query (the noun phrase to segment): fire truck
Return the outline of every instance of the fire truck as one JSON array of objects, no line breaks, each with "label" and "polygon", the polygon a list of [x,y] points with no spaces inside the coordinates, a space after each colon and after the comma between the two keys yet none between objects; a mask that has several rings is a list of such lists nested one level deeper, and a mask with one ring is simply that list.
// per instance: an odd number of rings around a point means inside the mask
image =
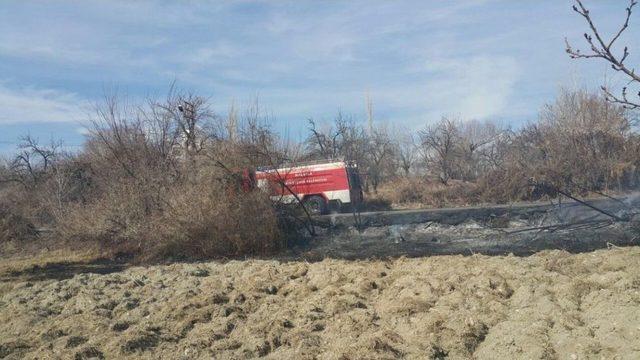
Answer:
[{"label": "fire truck", "polygon": [[355,162],[339,160],[325,160],[293,164],[276,168],[265,167],[256,169],[255,174],[255,179],[257,187],[269,193],[272,200],[284,203],[295,203],[301,201],[311,214],[325,214],[332,210],[340,211],[362,201],[363,195],[360,176]]}]

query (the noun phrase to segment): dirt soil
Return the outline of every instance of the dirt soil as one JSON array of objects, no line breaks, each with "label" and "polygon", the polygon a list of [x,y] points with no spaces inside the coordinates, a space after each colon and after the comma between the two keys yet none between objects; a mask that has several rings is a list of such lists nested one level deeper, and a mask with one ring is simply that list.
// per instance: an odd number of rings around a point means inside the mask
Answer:
[{"label": "dirt soil", "polygon": [[177,359],[205,358],[238,359],[261,357],[273,359],[469,359],[640,359],[640,247],[615,248],[574,255],[560,250],[545,251],[528,257],[479,255],[356,261],[328,259],[319,262],[254,260],[136,267],[108,274],[83,273],[64,280],[30,277],[32,273],[3,279],[0,290],[0,359],[66,358],[75,359],[152,358]]}]

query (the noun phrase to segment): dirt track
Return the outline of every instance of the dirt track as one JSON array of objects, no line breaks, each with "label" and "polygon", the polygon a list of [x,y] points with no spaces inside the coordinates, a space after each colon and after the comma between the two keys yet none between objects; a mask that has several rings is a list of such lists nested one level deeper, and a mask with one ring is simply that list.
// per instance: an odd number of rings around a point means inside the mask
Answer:
[{"label": "dirt track", "polygon": [[221,358],[322,359],[403,358],[498,359],[502,358],[561,359],[606,358],[639,359],[640,353],[640,247],[627,247],[574,255],[558,250],[543,252],[529,257],[449,256],[381,261],[352,261],[327,259],[318,263],[251,260],[132,268],[111,274],[81,274],[66,280],[5,281],[0,288],[0,357],[13,358]]}]

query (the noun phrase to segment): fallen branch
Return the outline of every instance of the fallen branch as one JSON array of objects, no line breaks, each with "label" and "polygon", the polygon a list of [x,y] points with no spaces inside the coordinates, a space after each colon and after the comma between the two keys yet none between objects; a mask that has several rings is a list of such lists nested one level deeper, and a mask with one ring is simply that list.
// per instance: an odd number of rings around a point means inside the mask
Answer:
[{"label": "fallen branch", "polygon": [[575,201],[580,204],[590,208],[614,219],[621,222],[628,220],[611,213],[605,210],[599,208],[582,200],[559,188],[550,184],[543,182],[537,182],[533,180],[530,180],[530,184],[539,188],[548,194],[560,194],[565,196]]},{"label": "fallen branch", "polygon": [[585,225],[594,225],[597,227],[604,224],[609,225],[612,223],[610,220],[586,220],[565,224],[557,224],[544,226],[540,226],[521,229],[516,230],[512,231],[506,231],[504,232],[510,235],[519,233],[538,230],[540,231],[549,230],[553,232],[558,230],[565,229],[572,227],[572,226],[585,227]]}]

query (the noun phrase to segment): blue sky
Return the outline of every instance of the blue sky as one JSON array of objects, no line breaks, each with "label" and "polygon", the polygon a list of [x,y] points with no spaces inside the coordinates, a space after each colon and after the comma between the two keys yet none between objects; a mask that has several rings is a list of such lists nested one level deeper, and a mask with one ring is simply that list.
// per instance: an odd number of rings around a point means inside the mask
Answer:
[{"label": "blue sky", "polygon": [[[232,101],[238,106],[251,103],[257,95],[262,108],[272,116],[274,128],[297,137],[303,133],[307,118],[329,120],[339,111],[364,119],[366,93],[373,101],[376,121],[412,131],[447,114],[470,119],[493,119],[516,126],[533,119],[543,104],[552,101],[560,87],[584,87],[595,90],[603,80],[616,87],[623,81],[602,62],[570,60],[564,51],[564,36],[584,48],[581,36],[586,29],[582,19],[572,11],[570,0],[524,1],[366,1],[359,1],[47,1],[3,1],[0,5],[0,152],[11,151],[19,135],[29,133],[44,141],[60,137],[69,147],[82,144],[83,127],[92,103],[99,101],[106,88],[118,88],[120,93],[135,99],[165,94],[174,79],[180,87],[210,97],[214,110],[224,115]],[[603,30],[612,32],[622,19],[627,1],[584,0]],[[621,42],[631,45],[630,62],[638,62],[640,19],[634,13],[629,30]]]}]

